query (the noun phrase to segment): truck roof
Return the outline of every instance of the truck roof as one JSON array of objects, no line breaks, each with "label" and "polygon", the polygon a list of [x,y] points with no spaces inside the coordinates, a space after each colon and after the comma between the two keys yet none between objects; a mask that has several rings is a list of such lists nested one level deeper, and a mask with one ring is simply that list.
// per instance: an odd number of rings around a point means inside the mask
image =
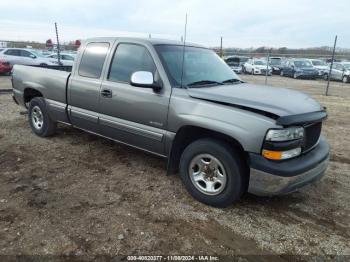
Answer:
[{"label": "truck roof", "polygon": [[[148,43],[152,45],[183,45],[184,43],[180,41],[163,39],[151,38],[147,38],[127,37],[97,37],[95,38],[89,38],[85,40],[86,42],[103,41],[112,41],[116,40],[131,41],[135,41],[139,42]],[[185,46],[190,46],[206,48],[206,47],[194,43],[186,42]]]}]

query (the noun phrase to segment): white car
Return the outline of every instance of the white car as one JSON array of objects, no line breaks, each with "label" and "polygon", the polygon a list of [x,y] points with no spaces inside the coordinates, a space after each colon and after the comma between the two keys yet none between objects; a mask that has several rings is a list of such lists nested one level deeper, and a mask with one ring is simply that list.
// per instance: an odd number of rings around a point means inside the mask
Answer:
[{"label": "white car", "polygon": [[[68,53],[60,53],[60,61],[63,66],[73,66],[74,61],[76,56],[76,54]],[[58,57],[57,53],[55,53],[47,56],[47,57],[56,60],[54,61],[58,61]]]},{"label": "white car", "polygon": [[325,61],[318,59],[309,59],[314,68],[318,70],[318,73],[320,77],[324,77],[324,75],[329,73],[329,66]]},{"label": "white car", "polygon": [[52,59],[50,59],[42,55],[40,52],[33,49],[13,48],[6,48],[0,52],[0,58],[4,59],[10,63],[12,65],[18,64],[21,65],[39,65],[43,66],[50,65],[58,65],[58,62]]},{"label": "white car", "polygon": [[243,65],[243,69],[244,73],[249,73],[253,75],[255,74],[259,75],[265,75],[267,70],[268,75],[270,75],[272,74],[272,70],[270,66],[267,66],[267,64],[265,60],[259,59],[250,59]]}]

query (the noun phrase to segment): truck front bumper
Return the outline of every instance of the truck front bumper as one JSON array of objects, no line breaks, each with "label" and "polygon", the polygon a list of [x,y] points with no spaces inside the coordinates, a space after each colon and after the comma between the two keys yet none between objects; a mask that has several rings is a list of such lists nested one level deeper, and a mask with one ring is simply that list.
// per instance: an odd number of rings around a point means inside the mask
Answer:
[{"label": "truck front bumper", "polygon": [[261,156],[261,155],[250,153],[250,178],[248,191],[253,194],[264,196],[287,194],[295,191],[311,183],[320,179],[324,175],[328,165],[329,159],[329,146],[325,139],[321,136],[319,143],[313,150],[293,159],[282,161],[280,162],[268,160]]}]

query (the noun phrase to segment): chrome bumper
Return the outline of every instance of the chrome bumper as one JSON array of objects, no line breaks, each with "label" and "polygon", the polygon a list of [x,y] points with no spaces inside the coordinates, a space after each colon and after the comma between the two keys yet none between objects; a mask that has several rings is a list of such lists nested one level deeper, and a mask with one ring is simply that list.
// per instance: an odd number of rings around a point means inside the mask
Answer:
[{"label": "chrome bumper", "polygon": [[320,179],[324,175],[328,165],[329,159],[329,157],[314,168],[303,173],[295,176],[290,177],[286,177],[278,176],[254,169],[250,169],[250,179],[248,191],[253,194],[263,196],[277,195],[286,194],[296,191],[301,188],[311,183]]}]

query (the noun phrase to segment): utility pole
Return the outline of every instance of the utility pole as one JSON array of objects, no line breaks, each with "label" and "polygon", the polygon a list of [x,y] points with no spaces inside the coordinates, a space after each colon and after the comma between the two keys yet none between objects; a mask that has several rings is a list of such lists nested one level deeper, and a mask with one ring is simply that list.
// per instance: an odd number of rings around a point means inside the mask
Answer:
[{"label": "utility pole", "polygon": [[270,52],[271,50],[268,51],[267,62],[265,76],[265,85],[267,85],[268,72],[269,64],[270,56]]},{"label": "utility pole", "polygon": [[327,85],[326,90],[326,94],[324,95],[328,96],[329,87],[331,75],[332,70],[334,61],[335,52],[337,40],[337,36],[336,34],[335,38],[333,50],[332,54],[332,58],[330,67],[328,77]]},{"label": "utility pole", "polygon": [[220,42],[220,56],[222,59],[223,55],[223,37],[221,37]]},{"label": "utility pole", "polygon": [[55,21],[56,40],[57,40],[57,53],[58,61],[58,65],[61,65],[60,58],[60,49],[59,38],[58,33],[57,24]]}]

